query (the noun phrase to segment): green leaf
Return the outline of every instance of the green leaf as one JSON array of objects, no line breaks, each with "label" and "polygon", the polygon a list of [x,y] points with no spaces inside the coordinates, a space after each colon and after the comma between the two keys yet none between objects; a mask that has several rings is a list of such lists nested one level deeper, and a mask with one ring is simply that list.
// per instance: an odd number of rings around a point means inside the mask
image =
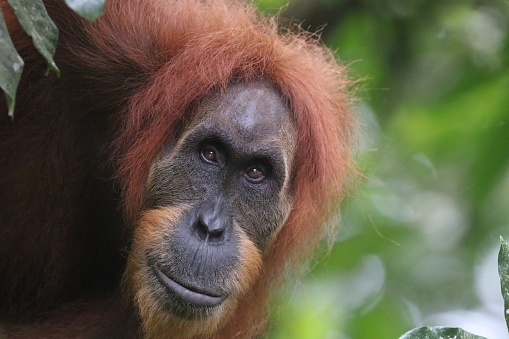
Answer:
[{"label": "green leaf", "polygon": [[484,337],[475,335],[471,333],[465,331],[459,328],[437,327],[422,327],[410,331],[399,338],[402,339],[460,339],[487,339]]},{"label": "green leaf", "polygon": [[506,324],[509,330],[509,244],[500,236],[501,245],[498,258],[498,268],[501,284],[501,289],[504,302]]},{"label": "green leaf", "polygon": [[8,108],[8,112],[9,116],[13,117],[15,102],[15,98],[16,90],[20,80],[21,75],[24,65],[23,61],[17,52],[10,38],[1,10],[0,11],[0,87],[4,92]]},{"label": "green leaf", "polygon": [[32,37],[34,45],[39,52],[46,60],[50,70],[55,71],[57,75],[61,75],[53,59],[58,39],[58,29],[49,16],[41,0],[8,0],[8,1],[16,16],[20,24],[28,35]]},{"label": "green leaf", "polygon": [[104,14],[104,8],[105,0],[66,0],[66,4],[74,11],[89,21],[94,21],[100,16]]}]

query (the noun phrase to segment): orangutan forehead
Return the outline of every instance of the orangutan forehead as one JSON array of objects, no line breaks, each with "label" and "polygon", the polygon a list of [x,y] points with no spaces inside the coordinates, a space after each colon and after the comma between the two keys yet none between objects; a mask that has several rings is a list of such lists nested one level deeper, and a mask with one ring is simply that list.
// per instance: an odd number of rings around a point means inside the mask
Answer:
[{"label": "orangutan forehead", "polygon": [[275,86],[266,80],[258,80],[253,82],[240,82],[230,85],[224,94],[211,97],[205,100],[198,113],[194,129],[214,130],[218,133],[225,135],[235,143],[240,143],[246,146],[250,144],[260,147],[278,145],[293,152],[296,128],[285,98]]}]

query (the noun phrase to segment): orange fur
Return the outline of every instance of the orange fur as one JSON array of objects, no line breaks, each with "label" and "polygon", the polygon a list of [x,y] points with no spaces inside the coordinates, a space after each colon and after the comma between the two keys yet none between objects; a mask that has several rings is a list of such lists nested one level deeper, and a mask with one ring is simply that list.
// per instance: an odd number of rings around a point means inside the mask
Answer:
[{"label": "orange fur", "polygon": [[[45,111],[62,113],[63,118],[51,118],[58,131],[65,130],[67,118],[74,110],[89,113],[81,101],[71,102],[68,108],[48,103],[66,95],[90,97],[93,114],[104,111],[112,114],[117,133],[111,144],[113,151],[112,162],[120,186],[123,208],[136,233],[126,275],[131,295],[135,296],[148,337],[167,337],[169,330],[180,331],[178,337],[215,338],[251,338],[263,330],[269,293],[289,262],[296,263],[311,251],[327,229],[325,222],[331,211],[344,195],[345,187],[353,170],[350,147],[354,120],[348,109],[350,102],[345,68],[337,64],[331,52],[317,41],[317,37],[300,31],[281,33],[275,18],[263,18],[251,5],[239,0],[106,0],[106,15],[91,24],[71,14],[61,1],[47,1],[47,5],[49,13],[61,29],[61,42],[56,58],[71,88],[57,88],[55,79],[41,80],[35,88],[50,88],[49,98],[40,100]],[[148,246],[155,246],[166,230],[160,224],[174,224],[179,218],[179,211],[174,208],[142,212],[142,204],[151,165],[172,135],[178,133],[179,122],[190,119],[190,106],[214,90],[224,90],[232,81],[261,78],[267,79],[277,86],[288,101],[297,130],[298,138],[291,183],[294,193],[292,210],[285,223],[262,258],[246,239],[242,240],[243,261],[238,273],[239,294],[236,302],[227,306],[225,313],[235,316],[212,320],[206,325],[200,322],[195,326],[161,313],[148,294],[140,254]],[[44,69],[44,62],[31,47],[31,40],[17,29],[16,45],[34,64],[30,70]],[[31,101],[24,105],[20,100],[27,121],[39,116]],[[12,14],[6,14],[10,30],[16,30],[16,24]],[[70,136],[62,142],[58,139],[60,147],[70,145],[72,140]],[[46,264],[43,259],[36,258],[38,267]],[[53,182],[48,179],[45,187],[51,188]],[[73,89],[75,77],[80,83]]]},{"label": "orange fur", "polygon": [[[161,310],[158,302],[152,295],[151,284],[148,280],[146,261],[146,249],[159,248],[164,242],[164,237],[171,236],[173,226],[177,224],[185,208],[174,208],[166,207],[144,212],[138,223],[133,240],[133,247],[129,255],[127,269],[124,276],[124,286],[127,298],[133,298],[141,316],[144,338],[192,338],[198,336],[210,337],[231,318],[237,306],[239,299],[247,293],[257,277],[262,263],[261,255],[255,245],[249,240],[240,227],[234,226],[240,235],[239,254],[240,264],[231,282],[233,292],[221,308],[209,317],[202,320],[186,320],[175,317]],[[164,249],[160,249],[160,253],[164,253]]]},{"label": "orange fur", "polygon": [[[330,51],[320,46],[313,37],[302,33],[279,34],[274,19],[259,18],[251,6],[238,1],[209,0],[205,1],[160,1],[129,2],[110,0],[106,16],[90,27],[90,34],[98,41],[112,40],[106,50],[110,53],[132,56],[132,60],[152,73],[150,80],[142,90],[134,95],[128,104],[125,124],[115,143],[122,167],[120,175],[125,185],[124,197],[128,214],[134,217],[138,212],[150,165],[168,138],[174,131],[177,121],[183,118],[190,103],[205,95],[213,88],[225,88],[233,79],[267,78],[278,86],[289,101],[298,130],[298,142],[293,183],[295,190],[294,206],[286,224],[279,233],[253,291],[235,312],[235,317],[218,333],[216,337],[250,337],[258,330],[264,316],[270,281],[280,274],[286,262],[309,252],[322,235],[324,222],[329,214],[332,202],[337,203],[341,199],[345,183],[351,171],[349,141],[352,131],[353,120],[348,111],[349,99],[344,68],[336,64]],[[142,37],[157,44],[148,56],[134,41],[140,41]],[[122,22],[116,21],[118,17],[124,18]]]}]

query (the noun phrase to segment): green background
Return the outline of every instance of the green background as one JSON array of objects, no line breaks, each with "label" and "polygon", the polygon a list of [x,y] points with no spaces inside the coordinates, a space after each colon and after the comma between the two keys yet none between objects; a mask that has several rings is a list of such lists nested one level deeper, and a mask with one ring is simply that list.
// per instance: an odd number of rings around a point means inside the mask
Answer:
[{"label": "green background", "polygon": [[455,326],[492,339],[507,338],[497,270],[499,235],[509,238],[509,2],[504,0],[491,1],[449,0],[436,1],[414,0],[292,0],[282,12],[278,10],[286,1],[262,0],[257,2],[262,9],[271,13],[279,12],[282,20],[300,22],[302,27],[313,31],[320,30],[325,44],[334,50],[341,63],[349,65],[351,77],[362,80],[356,87],[357,102],[353,110],[361,122],[358,162],[364,176],[353,198],[344,203],[337,238],[330,253],[310,260],[310,272],[297,282],[289,282],[273,304],[269,338],[392,339],[415,327],[426,325]]}]

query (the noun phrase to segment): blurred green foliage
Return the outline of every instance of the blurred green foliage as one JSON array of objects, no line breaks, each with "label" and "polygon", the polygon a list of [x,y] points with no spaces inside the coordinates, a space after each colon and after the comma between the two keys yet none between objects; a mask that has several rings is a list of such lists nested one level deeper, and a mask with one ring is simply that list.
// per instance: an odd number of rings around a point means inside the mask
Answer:
[{"label": "blurred green foliage", "polygon": [[[24,30],[32,39],[35,47],[48,63],[48,72],[53,71],[59,76],[60,72],[56,64],[53,59],[57,45],[59,32],[56,26],[49,16],[42,0],[7,0],[8,5],[12,8],[20,24]],[[0,11],[0,92],[4,92],[8,109],[8,115],[14,117],[15,96],[24,66],[24,62],[17,52],[12,42],[1,10]],[[74,11],[88,20],[93,21],[104,13],[104,0],[66,0],[67,5]]]},{"label": "blurred green foliage", "polygon": [[498,271],[500,276],[501,286],[501,291],[503,296],[504,302],[505,317],[506,323],[509,329],[509,245],[501,236],[501,246],[498,257]]},{"label": "blurred green foliage", "polygon": [[[412,328],[428,325],[458,327],[492,339],[507,337],[496,263],[499,236],[509,237],[509,1],[505,0],[291,0],[280,16],[284,19],[299,21],[303,28],[321,32],[325,44],[334,49],[339,60],[351,68],[350,77],[361,79],[356,94],[359,99],[354,109],[361,123],[360,147],[358,161],[365,176],[354,197],[343,204],[341,222],[336,242],[330,254],[322,259],[302,281],[289,285],[274,305],[269,338],[381,339],[398,337]],[[285,0],[258,0],[262,10],[277,13]]]},{"label": "blurred green foliage", "polygon": [[458,328],[440,327],[422,327],[411,331],[407,333],[399,339],[441,339],[445,338],[460,339],[486,339],[486,338],[475,335]]}]

